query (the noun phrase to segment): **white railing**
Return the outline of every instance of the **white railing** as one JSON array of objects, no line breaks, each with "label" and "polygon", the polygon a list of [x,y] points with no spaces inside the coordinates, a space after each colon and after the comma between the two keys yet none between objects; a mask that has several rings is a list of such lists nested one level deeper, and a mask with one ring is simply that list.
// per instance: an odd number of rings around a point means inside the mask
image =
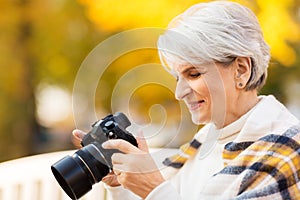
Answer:
[{"label": "white railing", "polygon": [[[0,166],[0,200],[70,200],[70,198],[65,194],[56,181],[51,171],[51,165],[60,159],[67,155],[71,155],[75,151],[64,151],[60,152],[50,153],[27,157],[1,163]],[[105,191],[101,182],[94,185],[92,190],[80,199],[85,200],[100,200],[105,199]]]},{"label": "white railing", "polygon": [[[1,163],[0,164],[0,200],[70,200],[70,199],[59,186],[54,177],[51,171],[51,165],[67,155],[72,155],[75,151],[65,151],[43,154],[21,158]],[[101,182],[94,185],[92,190],[85,195],[81,200],[105,200],[107,199],[105,190]],[[177,150],[171,149],[161,149],[155,156],[156,162],[161,162],[161,159],[172,154]],[[151,152],[156,152],[160,149],[151,149]]]}]

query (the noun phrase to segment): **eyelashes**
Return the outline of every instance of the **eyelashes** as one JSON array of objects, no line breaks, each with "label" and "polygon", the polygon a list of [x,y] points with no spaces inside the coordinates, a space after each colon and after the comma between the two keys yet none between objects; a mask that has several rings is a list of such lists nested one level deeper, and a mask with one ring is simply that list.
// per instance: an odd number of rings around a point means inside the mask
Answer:
[{"label": "eyelashes", "polygon": [[203,74],[198,72],[196,73],[190,73],[188,76],[192,78],[197,78],[201,76]]},{"label": "eyelashes", "polygon": [[206,71],[205,69],[203,73],[203,70],[199,71],[199,68],[191,67],[187,67],[189,68],[183,69],[183,70],[176,73],[176,74],[174,73],[173,75],[176,79],[177,82],[181,80],[179,79],[192,80],[197,79],[201,77],[202,75],[206,73]]},{"label": "eyelashes", "polygon": [[[190,73],[183,76],[184,79],[189,80],[200,78],[203,74],[204,73],[200,73],[198,72],[196,73]],[[178,77],[180,76],[175,76],[176,82],[178,82],[180,78]]]}]

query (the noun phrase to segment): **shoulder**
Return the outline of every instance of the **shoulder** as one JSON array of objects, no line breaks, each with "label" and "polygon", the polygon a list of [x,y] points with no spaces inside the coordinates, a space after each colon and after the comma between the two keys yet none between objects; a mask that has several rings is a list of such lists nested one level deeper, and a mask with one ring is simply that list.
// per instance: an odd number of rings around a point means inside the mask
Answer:
[{"label": "shoulder", "polygon": [[[266,165],[270,165],[277,168],[280,164],[281,160],[283,165],[288,159],[292,159],[299,156],[300,152],[300,126],[292,126],[282,133],[280,134],[269,134],[261,138],[256,141],[251,141],[235,143],[233,142],[227,144],[224,149],[223,156],[228,157],[230,162],[235,165],[241,165],[245,167],[248,167],[255,163],[262,163]],[[267,162],[270,161],[270,163]]]},{"label": "shoulder", "polygon": [[255,171],[267,173],[272,176],[275,174],[280,176],[287,177],[291,176],[296,173],[300,170],[299,156],[300,152],[300,125],[291,127],[281,134],[270,134],[263,137],[249,146],[241,155],[239,159],[243,160],[247,160],[246,164],[248,168]]},{"label": "shoulder", "polygon": [[[263,193],[265,196],[272,195],[280,195],[283,197],[293,197],[294,191],[300,192],[297,186],[299,184],[300,176],[299,172],[300,168],[299,156],[300,152],[300,125],[291,127],[281,134],[270,134],[265,136],[254,142],[247,142],[227,145],[224,151],[228,153],[236,152],[236,156],[228,159],[227,166],[217,175],[230,175],[231,178],[235,177],[238,181],[239,189],[237,193],[240,197],[257,197]],[[290,198],[282,198],[286,200]]]},{"label": "shoulder", "polygon": [[296,125],[298,126],[293,126],[287,129],[287,130],[280,134],[269,134],[259,139],[255,142],[245,149],[245,155],[249,154],[249,152],[255,153],[259,157],[268,157],[273,158],[277,156],[279,156],[283,158],[288,157],[296,156],[296,154],[300,153],[300,152],[297,151],[300,149],[300,126]]},{"label": "shoulder", "polygon": [[[300,139],[300,125],[296,125],[289,128],[281,134],[270,134],[266,136],[261,138],[256,142],[257,144],[262,143],[268,143],[273,146],[275,145],[278,146],[284,146],[292,148],[294,148],[299,145]],[[276,150],[278,149],[273,149]]]}]

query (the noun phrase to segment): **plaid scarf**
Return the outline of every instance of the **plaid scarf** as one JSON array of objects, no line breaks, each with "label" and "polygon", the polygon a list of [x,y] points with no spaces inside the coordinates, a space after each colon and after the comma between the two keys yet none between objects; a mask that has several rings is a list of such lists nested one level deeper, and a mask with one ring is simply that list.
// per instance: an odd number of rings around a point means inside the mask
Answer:
[{"label": "plaid scarf", "polygon": [[[300,199],[300,126],[295,126],[290,128],[280,135],[274,134],[270,134],[263,137],[256,141],[240,142],[237,143],[233,142],[226,144],[223,150],[223,154],[224,168],[212,177],[219,185],[223,182],[226,189],[222,199],[228,199],[228,197],[236,200],[257,198],[262,199],[282,199],[286,200],[293,199]],[[191,142],[182,146],[178,154],[166,159],[163,163],[168,166],[176,168],[181,168],[188,159],[195,154],[201,145],[195,138]],[[214,184],[210,187],[216,187]]]},{"label": "plaid scarf", "polygon": [[178,153],[170,157],[166,158],[163,162],[164,165],[172,167],[177,169],[181,168],[184,164],[191,156],[195,155],[197,151],[201,145],[202,144],[195,139],[192,140],[192,141],[181,146]]}]

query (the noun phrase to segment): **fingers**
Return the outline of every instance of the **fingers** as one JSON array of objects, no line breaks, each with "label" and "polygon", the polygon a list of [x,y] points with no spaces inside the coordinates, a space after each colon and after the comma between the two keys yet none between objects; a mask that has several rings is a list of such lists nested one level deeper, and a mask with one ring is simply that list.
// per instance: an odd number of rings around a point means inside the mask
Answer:
[{"label": "fingers", "polygon": [[136,139],[138,144],[138,148],[134,146],[125,140],[117,139],[109,140],[103,143],[102,146],[103,148],[108,149],[117,149],[124,153],[128,154],[129,153],[141,153],[141,151],[144,152],[149,152],[148,146],[143,134],[144,133],[140,130],[139,129]]},{"label": "fingers", "polygon": [[110,173],[104,177],[102,178],[102,182],[103,182],[112,187],[120,186],[120,184],[117,179],[117,176],[112,172]]},{"label": "fingers", "polygon": [[157,169],[157,167],[153,159],[150,154],[140,151],[143,153],[136,154],[132,154],[114,153],[111,158],[113,166],[113,170],[116,175],[118,175],[122,172],[129,173],[146,173],[151,172]]},{"label": "fingers", "polygon": [[138,130],[136,139],[138,144],[139,149],[146,152],[150,152],[149,151],[148,145],[144,136],[142,130]]},{"label": "fingers", "polygon": [[86,133],[78,129],[76,129],[72,131],[73,136],[78,140],[81,141],[86,134]]},{"label": "fingers", "polygon": [[128,154],[129,153],[141,153],[141,150],[134,146],[128,142],[124,140],[120,139],[112,139],[107,141],[102,144],[102,147],[106,149],[117,149],[124,153]]},{"label": "fingers", "polygon": [[121,170],[118,170],[119,167],[117,166],[115,167],[114,167],[113,171],[116,176],[122,175],[121,174]]},{"label": "fingers", "polygon": [[79,148],[82,147],[81,144],[81,142],[83,138],[86,134],[86,133],[80,130],[76,129],[72,131],[72,135],[73,135],[72,139],[72,143],[75,144],[73,145]]}]

